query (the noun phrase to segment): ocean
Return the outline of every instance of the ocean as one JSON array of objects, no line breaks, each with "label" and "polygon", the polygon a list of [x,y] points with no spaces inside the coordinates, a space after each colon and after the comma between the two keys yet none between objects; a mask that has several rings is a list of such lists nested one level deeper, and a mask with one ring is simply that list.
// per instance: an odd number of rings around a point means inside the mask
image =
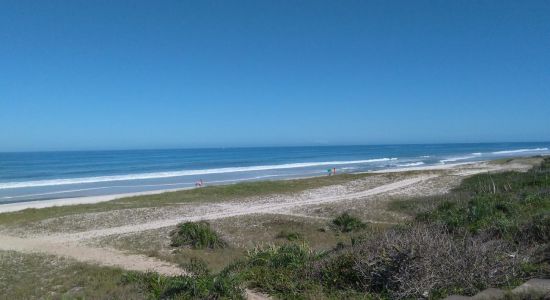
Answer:
[{"label": "ocean", "polygon": [[521,156],[549,155],[550,142],[535,143],[434,144],[400,145],[284,147],[145,150],[99,151],[0,153],[0,204],[30,201],[151,191],[193,187],[197,181],[202,180],[204,185],[223,184],[245,181],[286,179],[326,175],[329,169],[336,168],[336,173],[350,173],[397,168],[469,162]]}]

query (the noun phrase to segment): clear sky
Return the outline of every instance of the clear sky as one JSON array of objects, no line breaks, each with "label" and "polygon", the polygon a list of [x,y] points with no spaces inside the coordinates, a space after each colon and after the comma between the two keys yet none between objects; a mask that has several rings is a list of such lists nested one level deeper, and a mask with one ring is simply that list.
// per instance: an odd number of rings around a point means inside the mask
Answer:
[{"label": "clear sky", "polygon": [[81,0],[53,1],[0,0],[0,151],[246,146],[521,141],[550,141],[550,1],[409,1],[263,1],[117,1]]}]

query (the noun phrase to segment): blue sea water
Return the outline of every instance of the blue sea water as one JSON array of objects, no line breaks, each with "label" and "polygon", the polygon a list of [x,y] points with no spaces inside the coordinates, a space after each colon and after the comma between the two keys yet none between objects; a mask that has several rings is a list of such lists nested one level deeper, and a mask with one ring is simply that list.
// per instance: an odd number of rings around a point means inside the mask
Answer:
[{"label": "blue sea water", "polygon": [[192,187],[200,178],[207,184],[221,184],[243,181],[307,177],[327,174],[327,169],[336,168],[338,173],[348,173],[397,168],[447,164],[520,156],[549,155],[550,142],[536,143],[427,144],[417,145],[337,146],[307,147],[232,148],[153,150],[42,152],[0,153],[0,204],[5,203],[86,196],[115,194]]}]

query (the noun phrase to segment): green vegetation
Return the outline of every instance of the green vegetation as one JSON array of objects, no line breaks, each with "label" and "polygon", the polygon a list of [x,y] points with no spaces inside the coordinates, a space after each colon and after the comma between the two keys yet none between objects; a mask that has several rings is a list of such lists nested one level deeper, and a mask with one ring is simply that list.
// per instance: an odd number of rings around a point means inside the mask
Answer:
[{"label": "green vegetation", "polygon": [[[230,218],[212,221],[212,227],[206,222],[180,224],[170,235],[174,249],[166,246],[167,229],[116,239],[122,248],[152,255],[181,265],[189,274],[169,277],[151,273],[124,272],[118,269],[97,267],[72,262],[62,263],[43,256],[15,255],[10,259],[0,258],[0,290],[11,298],[35,298],[42,296],[53,298],[198,299],[243,299],[247,288],[283,299],[440,299],[452,294],[471,295],[488,287],[513,287],[532,277],[550,278],[550,158],[546,158],[540,165],[525,173],[511,172],[477,175],[464,180],[461,185],[446,195],[424,197],[391,202],[388,208],[411,215],[411,222],[389,228],[366,224],[358,218],[347,213],[336,216],[330,223],[321,219],[310,219],[272,214]],[[0,215],[0,225],[11,225],[53,216],[92,211],[173,204],[196,201],[219,201],[271,193],[297,192],[354,178],[333,176],[293,181],[248,183],[221,187],[208,187],[200,189],[126,199],[86,206],[63,207]],[[227,237],[233,247],[228,248],[220,236]],[[335,230],[319,230],[330,227]]]},{"label": "green vegetation", "polygon": [[331,222],[333,226],[337,231],[345,233],[355,231],[366,228],[366,224],[356,217],[352,216],[347,213],[343,213],[337,217]]},{"label": "green vegetation", "polygon": [[[180,265],[187,271],[187,264],[196,259],[204,261],[212,272],[219,272],[233,262],[245,258],[248,251],[258,245],[281,245],[289,242],[288,238],[293,239],[297,233],[298,239],[293,242],[301,242],[305,241],[315,250],[330,250],[338,243],[349,243],[351,234],[341,233],[336,234],[331,230],[321,230],[329,225],[327,221],[323,219],[275,214],[252,214],[254,215],[237,216],[209,221],[210,227],[223,237],[230,247],[214,249],[195,249],[191,247],[179,247],[175,248],[170,246],[170,233],[174,229],[166,228],[151,230],[119,236],[109,236],[98,241],[101,246],[110,247],[135,254],[141,254],[154,257]],[[375,224],[370,224],[367,230],[360,231],[361,237],[371,230],[382,230]]]},{"label": "green vegetation", "polygon": [[170,277],[163,276],[155,273],[148,273],[144,274],[135,272],[128,272],[124,280],[124,284],[132,284],[137,285],[146,291],[148,298],[157,299],[244,299],[244,290],[241,286],[241,283],[235,275],[228,271],[213,275],[206,271],[195,275],[186,275]]},{"label": "green vegetation", "polygon": [[177,228],[171,234],[171,246],[176,247],[188,246],[197,249],[203,249],[207,248],[210,249],[223,248],[227,247],[227,243],[221,239],[215,231],[211,229],[209,223],[205,222],[185,222],[177,225]]},{"label": "green vegetation", "polygon": [[509,172],[497,174],[483,174],[466,179],[456,190],[451,197],[444,199],[436,209],[418,215],[419,221],[443,224],[452,231],[461,231],[466,230],[472,233],[485,233],[497,238],[503,238],[517,242],[548,242],[550,233],[550,159],[545,159],[542,164],[526,173]]},{"label": "green vegetation", "polygon": [[[550,249],[550,158],[546,158],[541,165],[526,173],[509,172],[496,174],[480,174],[467,179],[457,188],[447,195],[415,199],[410,203],[399,201],[389,207],[398,210],[407,210],[416,216],[412,222],[379,232],[355,232],[366,236],[326,251],[313,250],[305,244],[291,243],[254,248],[246,256],[215,275],[200,271],[193,277],[158,278],[150,275],[145,276],[145,289],[161,298],[173,295],[189,298],[205,298],[242,297],[236,287],[247,287],[284,299],[370,298],[395,299],[426,298],[439,299],[451,294],[471,295],[488,287],[512,287],[532,277],[550,277],[549,257]],[[348,214],[343,214],[334,219],[333,225],[342,232],[351,232],[364,227],[364,223]],[[286,231],[278,236],[288,237],[292,231]],[[156,288],[160,282],[162,289]]]},{"label": "green vegetation", "polygon": [[298,296],[303,292],[310,289],[313,283],[303,279],[307,277],[307,267],[315,258],[315,253],[307,245],[289,244],[281,246],[271,246],[260,248],[256,248],[250,251],[241,267],[242,276],[244,280],[248,281],[249,286],[271,294],[289,297],[294,297]]},{"label": "green vegetation", "polygon": [[134,299],[144,299],[137,284],[123,284],[124,275],[126,271],[118,268],[102,267],[74,261],[70,259],[47,255],[35,254],[26,254],[10,251],[0,251],[0,299]]}]

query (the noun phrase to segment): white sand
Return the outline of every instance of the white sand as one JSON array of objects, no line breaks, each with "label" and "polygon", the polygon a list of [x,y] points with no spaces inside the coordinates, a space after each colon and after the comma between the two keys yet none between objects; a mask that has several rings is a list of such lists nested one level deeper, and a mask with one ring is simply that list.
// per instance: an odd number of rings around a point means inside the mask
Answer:
[{"label": "white sand", "polygon": [[191,188],[178,188],[176,189],[168,189],[130,193],[126,193],[107,195],[93,196],[79,197],[44,200],[20,202],[5,204],[0,204],[0,213],[11,212],[34,208],[36,209],[56,206],[60,206],[84,204],[90,204],[104,202],[127,197],[158,194],[168,192],[190,189]]}]

